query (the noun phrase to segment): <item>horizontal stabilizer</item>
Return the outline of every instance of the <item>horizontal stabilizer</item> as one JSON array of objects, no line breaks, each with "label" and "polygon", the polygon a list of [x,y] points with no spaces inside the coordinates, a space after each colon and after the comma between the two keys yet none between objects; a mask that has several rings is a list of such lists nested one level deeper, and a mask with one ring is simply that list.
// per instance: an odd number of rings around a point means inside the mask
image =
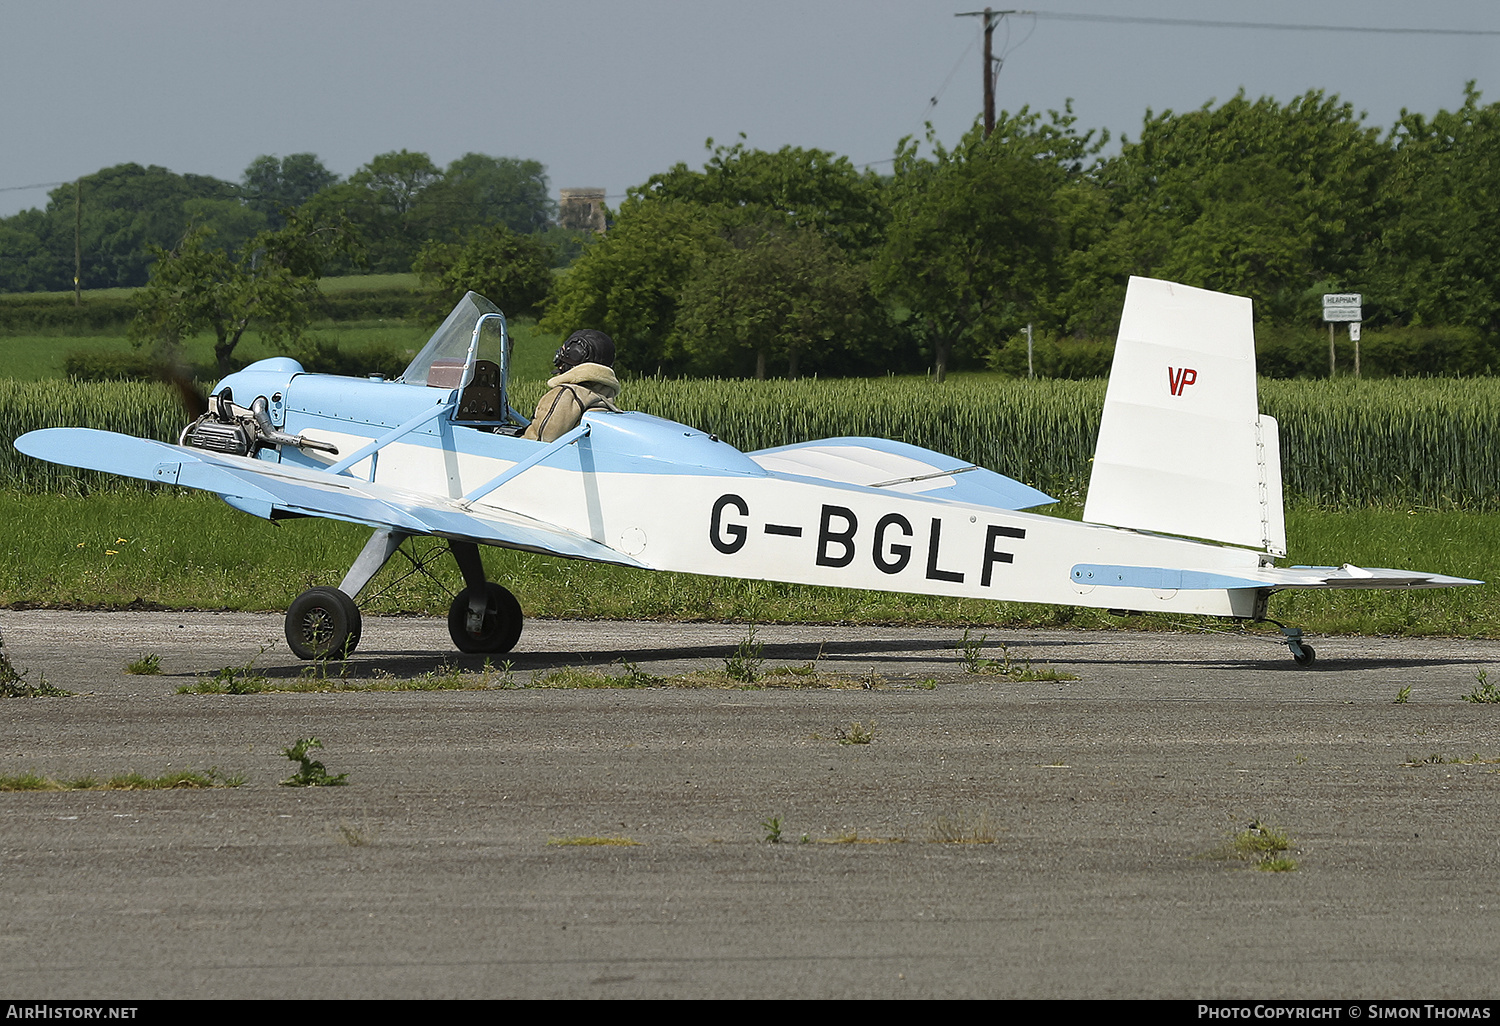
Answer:
[{"label": "horizontal stabilizer", "polygon": [[1113,565],[1079,564],[1071,568],[1074,582],[1081,585],[1140,588],[1160,591],[1244,589],[1365,589],[1428,588],[1483,584],[1482,581],[1421,572],[1381,568],[1299,566],[1287,568],[1268,567],[1235,569],[1186,569]]},{"label": "horizontal stabilizer", "polygon": [[1010,478],[944,454],[902,442],[864,437],[840,437],[762,450],[747,455],[764,469],[774,474],[862,486],[1011,511],[1027,509],[1057,501],[1041,491]]},{"label": "horizontal stabilizer", "polygon": [[639,567],[644,564],[597,541],[548,524],[487,507],[480,510],[464,509],[454,500],[416,494],[346,476],[242,457],[228,456],[120,434],[84,428],[52,428],[28,433],[15,440],[16,449],[28,455],[61,464],[213,492],[236,508],[267,519],[277,512],[325,517],[413,534],[429,535],[567,557]]}]

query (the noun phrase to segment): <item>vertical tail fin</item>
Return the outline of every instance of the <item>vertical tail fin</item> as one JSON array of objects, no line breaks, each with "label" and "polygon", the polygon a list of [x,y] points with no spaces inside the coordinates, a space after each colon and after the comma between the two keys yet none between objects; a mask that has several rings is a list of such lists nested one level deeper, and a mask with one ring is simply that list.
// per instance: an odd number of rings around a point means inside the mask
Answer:
[{"label": "vertical tail fin", "polygon": [[1286,554],[1277,424],[1258,413],[1251,300],[1158,280],[1132,277],[1129,281],[1084,514],[1088,522],[1212,540]]}]

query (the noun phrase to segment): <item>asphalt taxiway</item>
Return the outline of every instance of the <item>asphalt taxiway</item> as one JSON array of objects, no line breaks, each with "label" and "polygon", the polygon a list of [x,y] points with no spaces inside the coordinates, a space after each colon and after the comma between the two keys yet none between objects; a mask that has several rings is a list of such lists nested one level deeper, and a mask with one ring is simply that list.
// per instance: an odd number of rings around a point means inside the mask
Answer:
[{"label": "asphalt taxiway", "polygon": [[[1077,680],[1020,682],[965,671],[955,629],[760,625],[765,668],[814,664],[847,684],[833,689],[546,689],[520,686],[563,665],[664,675],[721,666],[748,632],[744,625],[531,621],[510,661],[510,685],[481,691],[178,694],[227,665],[293,679],[306,669],[286,651],[278,615],[3,611],[0,630],[12,663],[76,696],[0,700],[0,773],[72,778],[214,767],[246,783],[213,790],[0,793],[0,978],[5,998],[510,997],[874,997],[1495,998],[1494,939],[1500,926],[1500,706],[1464,702],[1482,672],[1500,682],[1500,643],[1428,639],[1315,638],[1317,665],[1300,670],[1272,639],[1206,634],[987,631],[983,656],[1067,672]],[[391,681],[483,664],[453,652],[440,620],[372,617],[344,679]],[[1212,856],[1253,821],[1285,830],[1297,869],[1273,874]],[[311,735],[344,788],[279,787],[294,768],[281,750]],[[142,654],[160,658],[159,677],[123,673]]]}]

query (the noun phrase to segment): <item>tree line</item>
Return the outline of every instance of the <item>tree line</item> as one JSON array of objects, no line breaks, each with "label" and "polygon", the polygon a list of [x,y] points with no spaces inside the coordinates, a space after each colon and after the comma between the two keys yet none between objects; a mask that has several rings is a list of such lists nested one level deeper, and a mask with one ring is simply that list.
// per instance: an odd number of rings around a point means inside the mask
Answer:
[{"label": "tree line", "polygon": [[514,233],[537,235],[568,260],[577,249],[576,235],[554,227],[555,209],[544,165],[534,160],[469,153],[441,169],[425,154],[405,150],[379,155],[344,180],[326,168],[314,153],[257,157],[236,183],[201,175],[175,173],[161,167],[124,164],[103,169],[52,191],[45,209],[30,209],[0,220],[0,292],[66,291],[74,287],[75,245],[81,254],[81,288],[144,286],[161,251],[172,251],[192,228],[224,253],[241,252],[257,235],[284,229],[293,210],[306,224],[343,224],[356,234],[359,245],[335,256],[325,273],[408,272],[426,244],[458,242],[479,229],[502,225]]},{"label": "tree line", "polygon": [[1254,298],[1265,367],[1285,376],[1328,373],[1326,342],[1318,348],[1323,292],[1361,292],[1367,326],[1380,330],[1385,373],[1494,373],[1500,363],[1500,106],[1483,104],[1471,84],[1459,109],[1428,117],[1407,112],[1386,132],[1366,125],[1349,103],[1313,90],[1286,103],[1243,96],[1186,112],[1148,112],[1139,135],[1104,157],[1105,135],[1079,131],[1071,111],[1002,113],[988,138],[978,125],[953,146],[903,139],[889,175],[878,176],[830,153],[789,148],[773,153],[718,145],[701,171],[680,164],[630,192],[606,237],[585,252],[559,284],[543,322],[557,329],[587,322],[627,340],[621,358],[636,371],[717,374],[848,373],[982,365],[1025,372],[1025,327],[1056,365],[1073,358],[1083,375],[1107,366],[1070,341],[1113,338],[1129,275],[1159,277]]},{"label": "tree line", "polygon": [[[1255,299],[1262,367],[1284,376],[1327,373],[1326,346],[1316,346],[1324,292],[1361,292],[1366,324],[1379,332],[1383,372],[1469,374],[1500,371],[1500,109],[1469,86],[1458,109],[1429,116],[1406,112],[1389,130],[1368,126],[1350,104],[1315,90],[1284,103],[1243,96],[1184,112],[1147,112],[1139,134],[1106,155],[1107,134],[1080,130],[1071,111],[1002,113],[990,135],[977,126],[950,147],[933,137],[900,141],[889,173],[881,174],[825,150],[714,145],[701,169],[679,163],[629,191],[600,239],[557,228],[544,168],[533,161],[470,154],[443,168],[407,150],[380,156],[343,181],[307,154],[257,158],[238,185],[129,165],[99,172],[82,183],[94,271],[84,284],[141,284],[156,265],[168,304],[191,294],[194,275],[233,274],[294,279],[355,269],[420,271],[440,305],[475,287],[513,314],[540,313],[544,329],[596,326],[616,336],[624,369],[663,374],[790,376],[982,366],[1025,371],[1025,327],[1048,373],[1086,377],[1103,370],[1129,275],[1150,275]],[[0,288],[66,288],[71,278],[73,194],[63,187],[43,210],[0,221]],[[239,310],[240,325],[272,316],[277,302],[264,297]],[[195,252],[198,270],[172,278],[165,265]],[[164,313],[157,334],[193,327]],[[227,254],[217,272],[203,253]]]}]

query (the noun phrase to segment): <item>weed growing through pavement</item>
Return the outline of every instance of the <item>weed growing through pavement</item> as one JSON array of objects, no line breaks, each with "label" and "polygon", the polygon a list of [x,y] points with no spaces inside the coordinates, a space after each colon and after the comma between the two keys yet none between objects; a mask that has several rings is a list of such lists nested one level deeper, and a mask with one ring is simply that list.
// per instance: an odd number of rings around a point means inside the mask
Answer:
[{"label": "weed growing through pavement", "polygon": [[877,726],[873,720],[867,727],[861,721],[855,721],[842,730],[836,740],[842,745],[868,745],[875,739]]},{"label": "weed growing through pavement", "polygon": [[0,668],[0,697],[11,698],[70,697],[74,695],[72,691],[55,687],[40,673],[36,684],[31,684],[25,678],[28,671],[16,672],[7,664]]},{"label": "weed growing through pavement", "polygon": [[0,697],[13,698],[56,697],[72,697],[73,692],[55,687],[48,682],[43,674],[38,674],[38,683],[32,684],[25,679],[30,670],[17,671],[9,659],[4,647],[3,638],[0,638]]},{"label": "weed growing through pavement", "polygon": [[607,846],[618,847],[641,846],[641,843],[627,836],[572,836],[549,838],[548,846],[570,847],[575,846]]},{"label": "weed growing through pavement", "polygon": [[[252,694],[277,689],[266,675],[255,670],[255,658],[240,666],[224,666],[211,678],[200,678],[195,685],[183,685],[177,689],[177,694]],[[257,658],[266,651],[263,646],[257,654]]]},{"label": "weed growing through pavement", "polygon": [[772,844],[777,844],[781,843],[782,837],[782,822],[780,817],[772,817],[762,821],[761,826],[766,832],[765,837],[765,841]]},{"label": "weed growing through pavement", "polygon": [[626,688],[649,687],[655,687],[666,683],[665,678],[647,673],[641,670],[638,664],[630,662],[621,657],[618,662],[622,670],[621,674],[615,678],[618,687]]},{"label": "weed growing through pavement", "polygon": [[733,655],[725,660],[725,673],[733,679],[752,684],[758,680],[763,659],[764,644],[756,640],[757,628],[752,623],[745,638],[738,645]]},{"label": "weed growing through pavement", "polygon": [[138,659],[127,664],[124,668],[124,673],[131,675],[161,675],[160,656],[154,653],[149,654],[143,653]]},{"label": "weed growing through pavement", "polygon": [[1285,831],[1273,825],[1256,820],[1234,834],[1223,845],[1207,853],[1205,857],[1220,860],[1236,860],[1250,863],[1255,870],[1270,872],[1287,872],[1297,869],[1297,862],[1286,854],[1294,843]]},{"label": "weed growing through pavement", "polygon": [[1472,703],[1493,704],[1500,704],[1500,685],[1490,684],[1487,680],[1487,670],[1481,669],[1476,676],[1478,686],[1468,694],[1461,696],[1464,700]]},{"label": "weed growing through pavement", "polygon": [[[303,667],[299,673],[299,679],[320,683],[324,683],[330,680],[329,666],[330,658],[321,658],[313,661]],[[334,660],[338,665],[337,675],[339,679],[347,679],[349,672],[349,663],[343,659]]]},{"label": "weed growing through pavement", "polygon": [[1056,670],[1050,667],[1034,668],[1029,659],[1020,664],[1013,661],[1005,643],[999,643],[1001,660],[984,658],[982,654],[987,635],[980,635],[977,639],[972,636],[971,629],[966,628],[963,636],[955,647],[967,673],[998,676],[1015,682],[1054,681],[1078,680],[1076,675]]},{"label": "weed growing through pavement", "polygon": [[723,669],[704,669],[667,677],[660,677],[641,671],[638,666],[621,660],[624,672],[616,675],[593,669],[570,667],[533,671],[529,680],[521,687],[568,689],[664,687],[687,689],[728,688],[739,689],[771,689],[784,688],[807,689],[862,689],[882,688],[884,682],[818,671],[811,665],[777,667],[756,675],[756,681],[750,682]]},{"label": "weed growing through pavement", "polygon": [[1408,685],[1401,688],[1392,704],[1407,704],[1412,690],[1412,686]]},{"label": "weed growing through pavement", "polygon": [[301,763],[298,772],[280,782],[282,786],[310,787],[315,786],[343,786],[347,784],[347,773],[331,776],[321,761],[312,759],[308,753],[311,748],[323,748],[322,742],[316,736],[299,740],[292,746],[282,750],[284,755],[291,761]]},{"label": "weed growing through pavement", "polygon": [[986,660],[982,658],[982,651],[987,635],[981,635],[976,639],[972,638],[971,628],[966,628],[963,636],[957,644],[956,649],[967,672],[972,673],[980,673],[987,667],[994,664],[992,660]]}]

